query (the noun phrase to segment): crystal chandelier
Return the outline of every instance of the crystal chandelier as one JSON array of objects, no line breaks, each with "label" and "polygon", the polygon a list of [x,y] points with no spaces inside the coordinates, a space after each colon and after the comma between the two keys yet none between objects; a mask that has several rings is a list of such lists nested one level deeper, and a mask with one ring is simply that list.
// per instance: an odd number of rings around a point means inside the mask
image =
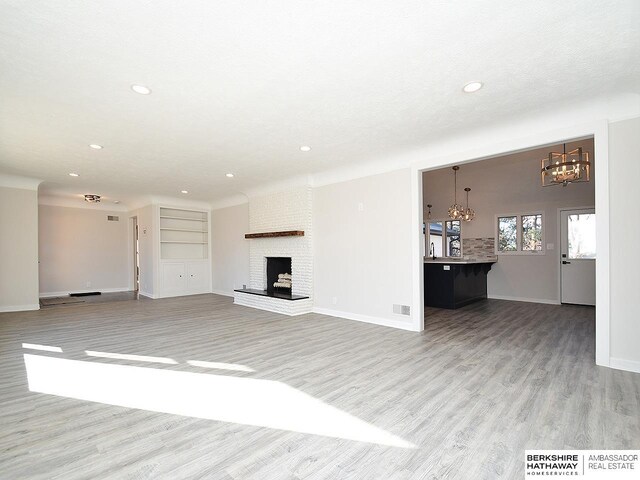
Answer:
[{"label": "crystal chandelier", "polygon": [[449,207],[448,212],[449,217],[454,220],[458,220],[462,219],[463,215],[463,207],[457,203],[457,171],[461,167],[457,166],[452,167],[454,174],[454,204]]},{"label": "crystal chandelier", "polygon": [[466,207],[463,212],[462,217],[463,220],[468,222],[473,220],[475,216],[475,212],[473,209],[469,208],[469,193],[471,190],[468,186],[464,189],[466,193]]},{"label": "crystal chandelier", "polygon": [[542,186],[561,185],[566,186],[570,183],[587,182],[590,180],[590,164],[588,152],[583,152],[581,147],[566,153],[566,143],[563,146],[563,153],[550,152],[547,158],[541,160],[541,174]]}]

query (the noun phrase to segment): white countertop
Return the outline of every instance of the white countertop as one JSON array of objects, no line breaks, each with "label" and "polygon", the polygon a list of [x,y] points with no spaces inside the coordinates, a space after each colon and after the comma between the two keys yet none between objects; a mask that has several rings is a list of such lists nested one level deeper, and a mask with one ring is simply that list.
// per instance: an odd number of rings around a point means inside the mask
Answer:
[{"label": "white countertop", "polygon": [[450,264],[476,264],[497,263],[497,257],[488,258],[484,259],[455,259],[438,257],[434,260],[429,257],[424,257],[424,263]]}]

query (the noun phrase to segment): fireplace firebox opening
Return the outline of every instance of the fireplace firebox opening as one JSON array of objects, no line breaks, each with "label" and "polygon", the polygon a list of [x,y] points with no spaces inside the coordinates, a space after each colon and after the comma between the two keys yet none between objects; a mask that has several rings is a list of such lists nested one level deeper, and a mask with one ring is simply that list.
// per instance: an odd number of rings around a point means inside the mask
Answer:
[{"label": "fireplace firebox opening", "polygon": [[283,293],[292,294],[292,271],[291,266],[292,264],[291,257],[266,257],[266,291],[271,294],[276,293]]}]

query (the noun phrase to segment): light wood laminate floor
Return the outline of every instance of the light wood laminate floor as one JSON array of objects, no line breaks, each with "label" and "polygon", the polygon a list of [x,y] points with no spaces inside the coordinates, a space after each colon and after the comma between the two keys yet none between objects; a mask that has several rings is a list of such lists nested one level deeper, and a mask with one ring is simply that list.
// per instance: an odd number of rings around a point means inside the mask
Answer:
[{"label": "light wood laminate floor", "polygon": [[[594,309],[587,307],[542,305],[490,300],[455,311],[428,309],[426,329],[420,334],[314,314],[287,317],[233,305],[231,299],[213,294],[171,299],[71,305],[31,312],[0,314],[0,477],[4,479],[359,479],[466,479],[523,478],[524,449],[640,449],[640,375],[598,367],[594,363]],[[60,348],[60,352],[36,350],[37,345]],[[143,357],[107,358],[113,353]]]}]

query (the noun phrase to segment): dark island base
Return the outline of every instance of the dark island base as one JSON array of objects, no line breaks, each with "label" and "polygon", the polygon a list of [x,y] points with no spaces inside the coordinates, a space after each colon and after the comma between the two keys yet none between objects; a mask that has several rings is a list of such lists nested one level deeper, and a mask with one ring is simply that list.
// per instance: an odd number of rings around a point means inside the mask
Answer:
[{"label": "dark island base", "polygon": [[[425,280],[425,306],[450,309],[456,309],[477,301],[487,298],[487,275],[493,262],[485,263],[461,264],[424,263]],[[449,267],[448,271],[445,267]]]},{"label": "dark island base", "polygon": [[310,297],[306,296],[294,295],[289,293],[269,292],[265,290],[253,289],[236,289],[235,292],[245,293],[260,296],[276,298],[293,301],[298,300],[307,299]]}]

